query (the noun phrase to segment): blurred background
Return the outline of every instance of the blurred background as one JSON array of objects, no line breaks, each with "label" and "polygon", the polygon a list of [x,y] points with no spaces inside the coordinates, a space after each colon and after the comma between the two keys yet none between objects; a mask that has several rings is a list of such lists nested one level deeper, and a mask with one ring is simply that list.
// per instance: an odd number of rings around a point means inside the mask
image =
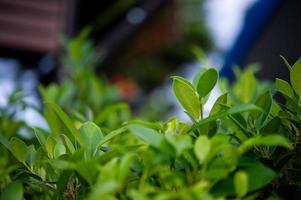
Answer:
[{"label": "blurred background", "polygon": [[[85,68],[89,68],[100,78],[113,87],[108,90],[116,91],[122,100],[128,102],[133,110],[139,115],[149,119],[165,119],[174,114],[181,115],[177,110],[174,98],[171,89],[170,75],[180,75],[190,79],[203,67],[215,67],[220,70],[220,75],[232,81],[233,77],[232,67],[237,66],[242,68],[251,63],[257,63],[262,67],[257,76],[261,79],[274,80],[276,76],[288,80],[288,74],[279,57],[280,54],[286,57],[289,62],[295,61],[301,54],[301,28],[300,24],[301,14],[301,1],[295,0],[152,0],[92,0],[88,1],[78,0],[0,0],[0,107],[4,108],[8,106],[9,98],[14,91],[21,89],[25,92],[23,100],[32,107],[41,107],[42,103],[38,89],[39,85],[48,86],[53,83],[63,83],[66,77],[71,77],[74,82],[67,84],[64,94],[69,94],[71,90],[81,93],[81,87],[73,87],[78,83],[86,81]],[[33,124],[39,122],[39,114],[31,108],[23,110],[19,117],[29,121]],[[220,94],[218,87],[214,92],[208,106]],[[81,96],[95,95],[93,88],[87,87],[88,93]]]}]

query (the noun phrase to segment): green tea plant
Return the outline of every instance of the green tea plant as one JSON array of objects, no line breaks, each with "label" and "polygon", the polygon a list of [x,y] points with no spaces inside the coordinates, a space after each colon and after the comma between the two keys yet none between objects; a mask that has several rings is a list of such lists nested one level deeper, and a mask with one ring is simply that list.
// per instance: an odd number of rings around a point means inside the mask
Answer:
[{"label": "green tea plant", "polygon": [[300,186],[300,159],[300,145],[301,81],[298,77],[301,73],[301,58],[292,67],[288,65],[291,75],[291,85],[283,80],[276,79],[276,91],[284,95],[285,103],[278,103],[273,97],[275,90],[269,87],[250,94],[239,87],[251,86],[248,82],[256,83],[252,73],[247,70],[241,73],[244,78],[217,99],[208,116],[204,116],[203,108],[211,91],[218,81],[218,72],[212,68],[202,70],[195,77],[192,83],[181,77],[173,76],[173,90],[176,97],[191,120],[189,123],[180,121],[175,117],[165,122],[151,122],[139,120],[129,120],[113,130],[107,128],[106,124],[90,120],[78,121],[68,110],[69,115],[51,99],[45,99],[45,114],[50,130],[34,129],[35,138],[28,142],[16,137],[7,137],[1,133],[0,142],[1,157],[0,162],[0,194],[2,199],[145,199],[240,199],[273,198],[282,197],[281,188],[285,186]]}]

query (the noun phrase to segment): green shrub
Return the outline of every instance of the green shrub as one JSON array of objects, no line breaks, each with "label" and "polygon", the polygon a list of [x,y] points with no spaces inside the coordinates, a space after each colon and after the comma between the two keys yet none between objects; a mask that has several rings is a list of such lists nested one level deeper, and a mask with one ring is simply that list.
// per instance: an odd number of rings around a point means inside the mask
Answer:
[{"label": "green shrub", "polygon": [[[283,191],[289,189],[295,193],[300,186],[300,176],[301,92],[301,58],[292,67],[284,60],[290,72],[291,84],[281,79],[276,79],[276,86],[256,81],[252,68],[242,71],[236,70],[237,80],[231,87],[224,83],[225,92],[215,102],[208,116],[204,116],[204,108],[211,91],[218,81],[218,72],[214,69],[203,69],[195,77],[192,83],[179,76],[173,76],[173,90],[176,97],[190,119],[190,123],[180,121],[175,117],[165,122],[151,122],[139,120],[131,120],[128,105],[121,102],[115,88],[93,73],[97,60],[91,42],[86,40],[87,32],[84,31],[80,36],[67,43],[64,63],[68,68],[69,74],[60,85],[54,84],[39,89],[46,105],[41,111],[50,129],[33,128],[33,138],[22,138],[18,133],[21,128],[32,129],[24,121],[16,120],[15,115],[27,105],[22,99],[22,91],[17,91],[9,97],[9,106],[0,109],[0,199],[205,199],[244,198],[249,199],[260,198],[264,199],[280,197],[289,198]],[[276,93],[280,93],[284,100],[279,102],[273,98]]]},{"label": "green shrub", "polygon": [[[228,92],[223,94],[217,99],[208,116],[204,116],[203,108],[211,91],[218,81],[218,72],[214,69],[206,69],[199,72],[192,83],[179,76],[173,77],[173,89],[176,97],[191,120],[191,123],[181,122],[176,117],[164,122],[150,122],[138,120],[130,120],[122,124],[109,127],[95,116],[88,120],[79,120],[71,114],[73,109],[80,109],[79,113],[83,112],[78,105],[69,107],[68,114],[50,98],[49,91],[43,94],[45,102],[44,116],[51,130],[34,128],[35,137],[30,140],[23,140],[18,137],[0,132],[0,193],[2,199],[170,199],[223,199],[230,198],[247,199],[281,197],[280,189],[289,186],[300,187],[300,151],[301,117],[301,58],[292,66],[288,66],[291,74],[291,85],[284,80],[276,79],[276,87],[261,87],[250,70],[241,72],[239,81]],[[94,114],[101,115],[104,120],[110,121],[105,109],[93,109]],[[272,98],[276,92],[280,92],[285,100],[282,104]],[[85,103],[86,99],[78,102]],[[56,86],[59,91],[61,86]],[[75,96],[74,101],[78,101]]]}]

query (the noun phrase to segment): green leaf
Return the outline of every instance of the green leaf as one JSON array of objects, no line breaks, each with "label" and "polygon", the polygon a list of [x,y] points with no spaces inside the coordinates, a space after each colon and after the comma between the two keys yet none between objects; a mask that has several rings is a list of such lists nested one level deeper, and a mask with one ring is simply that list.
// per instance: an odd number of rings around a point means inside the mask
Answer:
[{"label": "green leaf", "polygon": [[183,134],[187,134],[190,130],[191,126],[184,122],[179,122],[178,125],[178,134],[181,134],[179,135]]},{"label": "green leaf", "polygon": [[114,180],[111,180],[97,184],[93,187],[91,192],[88,197],[87,200],[97,200],[101,199],[116,200],[116,198],[111,196],[110,194],[114,194],[120,187],[120,185]]},{"label": "green leaf", "polygon": [[242,197],[246,195],[248,191],[248,175],[243,171],[239,171],[237,172],[236,172],[234,176],[234,180],[235,190],[238,197]]},{"label": "green leaf", "polygon": [[[197,60],[199,63],[203,63],[205,65],[209,63],[208,59],[206,54],[201,47],[195,44],[191,45],[191,52]],[[203,67],[202,69],[204,69]]]},{"label": "green leaf", "polygon": [[193,118],[198,119],[200,115],[200,102],[195,90],[191,84],[186,80],[180,77],[174,76],[176,77],[172,77],[173,79],[173,90],[176,97],[185,110],[190,114]]},{"label": "green leaf", "polygon": [[54,148],[54,158],[57,158],[66,153],[66,149],[64,145],[61,141],[57,141],[57,142]]},{"label": "green leaf", "polygon": [[222,110],[225,109],[225,106],[223,106],[227,104],[228,93],[226,93],[222,95],[218,97],[218,98],[215,102],[210,112],[209,116],[210,116],[214,115],[218,113]]},{"label": "green leaf", "polygon": [[200,96],[201,97],[203,98],[207,96],[214,87],[216,85],[218,78],[218,73],[215,68],[211,68],[202,73],[202,74],[199,78],[197,85],[197,91]]},{"label": "green leaf", "polygon": [[257,110],[262,110],[257,106],[256,106],[253,104],[241,104],[239,105],[235,105],[235,106],[228,109],[229,110],[222,111],[214,115],[208,117],[198,122],[193,125],[193,129],[197,128],[203,125],[211,122],[217,119],[222,118],[226,116],[233,115],[239,113],[240,113]]},{"label": "green leaf", "polygon": [[246,103],[250,102],[255,92],[256,81],[254,75],[254,74],[251,68],[248,68],[247,70],[243,72],[238,81],[234,84],[233,89],[233,91],[238,100],[242,103]]},{"label": "green leaf", "polygon": [[13,137],[12,139],[11,137],[10,143],[11,151],[14,156],[15,156],[17,160],[21,162],[25,162],[28,156],[28,148],[26,144],[21,140],[15,137]]},{"label": "green leaf", "polygon": [[[265,186],[271,182],[275,178],[277,174],[272,170],[256,160],[247,159],[243,157],[243,158],[239,160],[238,168],[239,168],[245,172],[249,178],[248,179],[248,192],[252,192]],[[214,185],[211,191],[214,195],[219,196],[231,196],[235,195],[235,186],[233,178],[230,177],[226,179],[221,181]]]},{"label": "green leaf", "polygon": [[95,154],[97,150],[99,141],[103,138],[103,134],[101,130],[97,125],[90,121],[84,123],[79,129],[81,135],[84,141],[85,147],[86,145],[88,155],[92,156],[95,155]]},{"label": "green leaf", "polygon": [[279,129],[281,125],[281,119],[279,117],[275,117],[273,118],[262,128],[262,132],[264,133],[271,134],[276,133]]},{"label": "green leaf", "polygon": [[248,151],[255,146],[281,146],[290,149],[292,148],[291,143],[284,137],[280,135],[268,135],[266,136],[257,136],[249,139],[243,142],[239,148],[240,153],[242,154]]},{"label": "green leaf", "polygon": [[45,146],[48,156],[48,157],[53,159],[55,156],[55,147],[57,143],[57,142],[53,137],[49,136],[46,141]]},{"label": "green leaf", "polygon": [[300,80],[301,74],[301,56],[295,63],[293,66],[291,71],[290,72],[290,78],[292,86],[295,91],[299,96],[300,98],[301,96],[301,78]]},{"label": "green leaf", "polygon": [[169,134],[172,135],[177,132],[178,124],[179,123],[177,118],[172,118],[168,120],[165,124],[166,128],[164,132],[165,134]]},{"label": "green leaf", "polygon": [[202,135],[208,135],[206,136],[211,137],[215,135],[218,128],[218,123],[215,121],[211,121],[210,123],[204,124],[203,125],[198,127],[198,132]]},{"label": "green leaf", "polygon": [[132,120],[131,120],[126,123],[129,124],[137,124],[153,129],[159,130],[163,128],[163,126],[161,122],[152,122],[136,119]]},{"label": "green leaf", "polygon": [[118,176],[118,180],[121,182],[127,181],[126,180],[130,173],[130,166],[132,162],[133,158],[133,154],[132,153],[128,153],[124,156],[123,156],[120,162]]},{"label": "green leaf", "polygon": [[176,151],[177,156],[179,156],[186,150],[191,148],[192,146],[192,141],[190,136],[188,135],[187,135],[169,134],[171,133],[165,135],[166,138],[169,143],[170,144],[171,144]]},{"label": "green leaf", "polygon": [[3,191],[1,191],[1,200],[23,200],[23,187],[21,183],[19,182],[11,182],[5,187]]},{"label": "green leaf", "polygon": [[221,152],[223,153],[223,157],[222,157],[224,161],[227,165],[228,166],[235,167],[237,164],[237,162],[240,156],[238,149],[238,148],[230,144],[228,144],[229,142],[229,140],[227,144],[223,144],[222,149],[221,147],[222,151]]},{"label": "green leaf", "polygon": [[36,151],[34,146],[33,144],[31,145],[26,149],[28,149],[28,153],[27,162],[29,165],[33,166],[34,162],[35,164],[36,158]]},{"label": "green leaf", "polygon": [[79,143],[81,145],[85,144],[84,143],[84,141],[80,133],[75,127],[72,121],[71,120],[58,105],[53,102],[46,102],[45,104],[55,112],[60,119],[68,129],[70,132],[75,138]]},{"label": "green leaf", "polygon": [[48,136],[50,135],[45,131],[42,129],[38,128],[34,128],[34,131],[35,135],[41,146],[44,146]]},{"label": "green leaf", "polygon": [[174,154],[173,153],[172,149],[168,143],[165,140],[164,136],[156,131],[152,129],[145,127],[141,125],[136,125],[132,124],[128,126],[129,129],[132,134],[141,139],[152,146],[157,148],[162,151],[170,155]]},{"label": "green leaf", "polygon": [[60,123],[60,122],[53,110],[50,110],[52,109],[46,107],[43,112],[44,117],[46,120],[51,131],[49,131],[53,134],[55,134],[59,133]]},{"label": "green leaf", "polygon": [[67,160],[55,159],[57,160],[52,160],[51,163],[51,165],[55,168],[62,170],[71,170],[76,169],[77,164],[72,162],[66,161]]},{"label": "green leaf", "polygon": [[203,135],[204,136],[199,136],[196,141],[194,146],[194,150],[195,154],[197,157],[200,163],[202,164],[202,163],[208,154],[209,154],[211,146],[210,141],[207,136]]},{"label": "green leaf", "polygon": [[75,150],[74,146],[70,140],[66,135],[62,134],[60,135],[62,140],[64,144],[67,148],[67,149],[71,154],[75,153],[76,150]]},{"label": "green leaf", "polygon": [[104,165],[102,167],[100,170],[100,172],[102,175],[103,180],[107,180],[114,179],[118,178],[118,174],[120,165],[120,160],[116,157],[114,158],[113,158],[108,162]]},{"label": "green leaf", "polygon": [[141,125],[136,125],[132,124],[128,126],[131,133],[148,143],[154,146],[160,146],[163,140],[164,140],[164,136],[160,134],[156,131],[152,129],[145,127]]},{"label": "green leaf", "polygon": [[252,133],[248,130],[247,123],[245,119],[242,114],[238,113],[237,114],[231,115],[230,114],[229,118],[242,132],[246,137],[251,137],[252,135]]},{"label": "green leaf", "polygon": [[59,92],[59,88],[60,89],[58,85],[51,83],[53,84],[48,85],[46,89],[43,85],[39,85],[38,87],[39,91],[45,101],[47,99],[53,101],[54,101],[58,99]]},{"label": "green leaf", "polygon": [[197,88],[198,83],[200,78],[203,74],[206,70],[207,72],[207,69],[205,68],[201,68],[198,73],[194,76],[192,83],[195,88]]},{"label": "green leaf", "polygon": [[[277,175],[275,172],[261,163],[257,161],[252,161],[251,163],[247,163],[249,164],[241,169],[246,173],[249,178],[248,179],[248,191],[251,192],[263,187],[270,183],[270,182],[274,180],[274,179]],[[241,163],[241,162],[242,161],[238,162]]]},{"label": "green leaf", "polygon": [[125,132],[125,130],[126,132],[128,128],[125,126],[123,127],[122,127],[113,131],[106,135],[101,139],[97,145],[99,147],[109,141],[113,138]]},{"label": "green leaf", "polygon": [[87,161],[82,161],[76,164],[76,171],[91,185],[92,185],[97,176],[97,175],[99,172],[99,167],[97,162],[95,161],[97,160],[89,160]]},{"label": "green leaf", "polygon": [[270,92],[265,92],[265,93],[258,97],[258,98],[254,104],[263,110],[263,112],[257,111],[253,111],[252,114],[253,118],[256,119],[256,127],[259,129],[263,126],[269,115],[271,111],[273,101],[272,96]]},{"label": "green leaf", "polygon": [[210,147],[211,145],[210,151],[207,156],[206,159],[207,163],[209,160],[209,165],[207,169],[206,170],[206,176],[215,180],[218,180],[226,178],[230,172],[232,172],[235,168],[239,159],[240,155],[237,148],[231,144],[229,144],[230,138],[232,137],[221,134],[217,134],[210,139]]},{"label": "green leaf", "polygon": [[216,158],[218,159],[213,159],[210,163],[208,167],[206,166],[204,166],[206,170],[205,176],[206,178],[211,180],[214,182],[224,179],[228,176],[231,170],[231,168],[227,166],[226,165],[221,158]]},{"label": "green leaf", "polygon": [[36,168],[40,168],[44,160],[45,155],[45,151],[42,147],[38,147],[38,149],[36,151],[35,157],[35,161],[34,165]]},{"label": "green leaf", "polygon": [[292,68],[291,66],[284,56],[280,55],[280,59],[281,58],[288,69],[290,72]]},{"label": "green leaf", "polygon": [[293,97],[294,93],[292,88],[289,83],[284,80],[276,78],[276,85],[277,91],[278,91],[287,96],[291,98]]}]

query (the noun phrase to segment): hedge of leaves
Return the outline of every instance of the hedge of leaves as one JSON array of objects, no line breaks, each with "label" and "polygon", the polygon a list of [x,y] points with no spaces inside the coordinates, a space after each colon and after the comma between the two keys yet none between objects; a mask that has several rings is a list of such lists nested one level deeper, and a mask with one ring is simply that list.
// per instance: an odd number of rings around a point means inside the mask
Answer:
[{"label": "hedge of leaves", "polygon": [[[83,81],[78,84],[86,87],[77,87],[79,94],[73,93],[63,104],[61,96],[60,102],[54,102],[59,95],[64,96],[67,86],[50,86],[41,90],[45,103],[45,108],[41,111],[49,127],[48,130],[32,127],[33,137],[26,139],[17,134],[17,128],[10,130],[17,122],[5,112],[1,112],[1,124],[7,124],[0,129],[0,191],[1,199],[149,199],[223,199],[231,198],[246,199],[283,197],[282,188],[301,186],[300,166],[301,108],[301,58],[292,67],[286,62],[290,75],[290,83],[280,79],[276,79],[275,85],[265,87],[255,79],[251,69],[239,72],[237,82],[216,100],[208,116],[204,115],[203,109],[210,93],[218,81],[218,72],[212,68],[201,70],[195,77],[192,83],[182,77],[172,76],[174,94],[191,120],[189,123],[180,121],[175,117],[165,122],[152,122],[130,119],[128,107],[108,101],[104,104],[97,104],[106,96],[99,84],[97,77],[93,75],[92,87],[88,87]],[[273,96],[279,92],[284,99],[280,102],[276,101]]]}]

